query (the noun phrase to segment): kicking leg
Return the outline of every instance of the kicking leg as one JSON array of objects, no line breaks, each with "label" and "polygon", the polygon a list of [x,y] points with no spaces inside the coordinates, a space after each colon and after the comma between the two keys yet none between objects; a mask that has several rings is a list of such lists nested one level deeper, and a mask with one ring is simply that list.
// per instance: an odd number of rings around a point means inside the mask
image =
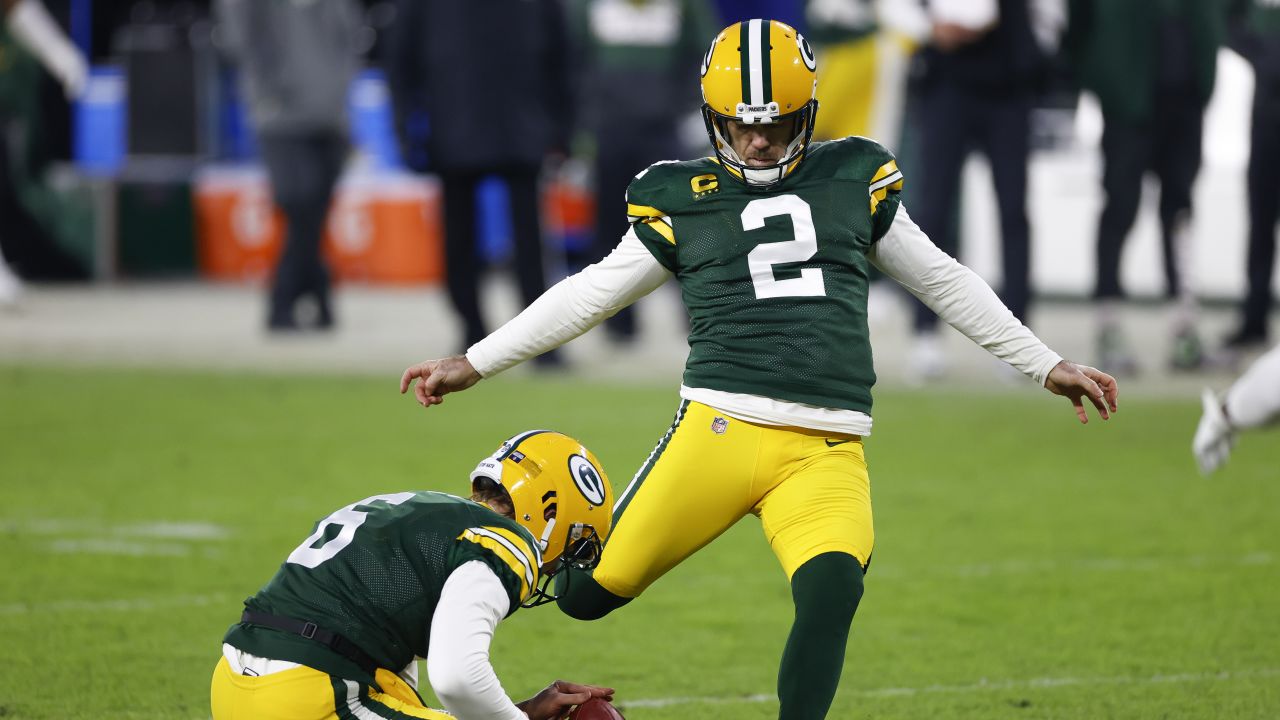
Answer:
[{"label": "kicking leg", "polygon": [[563,612],[578,619],[597,619],[641,594],[651,583],[718,536],[752,510],[750,491],[762,428],[726,417],[706,405],[685,401],[681,405],[671,428],[614,504],[614,526],[608,538],[600,562],[592,574],[571,573],[558,583],[558,604]]}]

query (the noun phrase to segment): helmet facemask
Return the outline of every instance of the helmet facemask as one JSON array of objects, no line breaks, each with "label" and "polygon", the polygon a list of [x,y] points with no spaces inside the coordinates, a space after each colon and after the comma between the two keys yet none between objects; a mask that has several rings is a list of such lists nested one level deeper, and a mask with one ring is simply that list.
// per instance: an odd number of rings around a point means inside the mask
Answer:
[{"label": "helmet facemask", "polygon": [[[812,99],[797,111],[786,115],[748,114],[744,112],[736,117],[726,116],[714,111],[708,103],[702,106],[703,120],[718,160],[737,179],[752,188],[769,189],[780,183],[802,160],[812,138],[818,103]],[[796,131],[781,157],[775,164],[762,166],[750,165],[739,156],[732,144],[728,126],[729,120],[737,120],[746,124],[773,124],[794,121]],[[776,113],[776,102],[769,105]]]},{"label": "helmet facemask", "polygon": [[555,593],[553,583],[556,577],[566,568],[583,571],[591,571],[599,562],[604,546],[593,526],[575,522],[569,529],[564,551],[551,569],[544,569],[540,582],[525,602],[521,603],[521,607],[528,608],[539,606],[557,600],[560,596]]}]

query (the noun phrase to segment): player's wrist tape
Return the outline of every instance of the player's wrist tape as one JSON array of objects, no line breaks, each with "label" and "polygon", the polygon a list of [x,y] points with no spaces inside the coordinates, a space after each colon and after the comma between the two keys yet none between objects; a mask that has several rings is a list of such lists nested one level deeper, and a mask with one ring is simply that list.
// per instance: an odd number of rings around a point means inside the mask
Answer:
[{"label": "player's wrist tape", "polygon": [[375,675],[379,664],[359,647],[338,633],[321,628],[312,622],[245,609],[242,615],[241,622],[291,633],[315,641],[354,663],[371,676]]}]

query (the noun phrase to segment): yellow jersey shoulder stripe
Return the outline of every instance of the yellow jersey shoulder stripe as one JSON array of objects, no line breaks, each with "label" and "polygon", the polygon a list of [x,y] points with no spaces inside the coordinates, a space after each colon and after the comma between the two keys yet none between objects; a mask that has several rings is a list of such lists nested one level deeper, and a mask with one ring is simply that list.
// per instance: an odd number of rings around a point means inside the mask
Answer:
[{"label": "yellow jersey shoulder stripe", "polygon": [[675,244],[674,230],[669,217],[664,216],[659,218],[645,219],[641,221],[645,225],[651,228],[670,244]]},{"label": "yellow jersey shoulder stripe", "polygon": [[532,555],[528,543],[511,531],[496,527],[473,527],[464,531],[458,538],[475,543],[489,550],[510,567],[521,580],[520,601],[527,599],[536,583],[540,564],[537,560],[536,549]]},{"label": "yellow jersey shoulder stripe", "polygon": [[886,198],[889,192],[900,192],[903,185],[903,177],[894,160],[890,160],[878,169],[868,187],[870,208],[871,215],[875,214],[878,204]]},{"label": "yellow jersey shoulder stripe", "polygon": [[655,218],[664,216],[666,213],[656,208],[650,206],[646,206],[628,203],[627,208],[628,215],[634,221],[641,218]]},{"label": "yellow jersey shoulder stripe", "polygon": [[668,243],[675,244],[674,232],[671,219],[665,212],[653,207],[628,203],[628,221],[634,224],[642,224],[648,226],[656,232]]},{"label": "yellow jersey shoulder stripe", "polygon": [[871,180],[871,185],[873,186],[892,175],[897,174],[901,174],[895,160],[890,160],[877,169]]}]

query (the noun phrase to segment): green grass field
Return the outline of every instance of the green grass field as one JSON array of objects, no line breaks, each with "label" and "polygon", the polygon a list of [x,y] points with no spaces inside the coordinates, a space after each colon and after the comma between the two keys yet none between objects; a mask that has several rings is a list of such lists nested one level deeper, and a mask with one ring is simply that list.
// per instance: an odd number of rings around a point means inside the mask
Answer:
[{"label": "green grass field", "polygon": [[[1280,718],[1280,445],[1275,434],[1244,437],[1227,469],[1210,481],[1197,477],[1188,449],[1199,403],[1123,398],[1115,420],[1079,426],[1065,401],[1028,389],[1025,393],[881,392],[875,434],[867,443],[877,514],[877,549],[831,718]],[[428,412],[395,393],[395,377],[302,377],[0,367],[0,680],[0,718],[207,718],[209,678],[224,630],[318,517],[367,494],[419,488],[465,493],[467,473],[506,436],[528,427],[552,427],[577,436],[597,452],[619,491],[665,429],[677,402],[672,387],[585,386],[567,379],[495,379]],[[789,590],[752,517],[747,519],[628,606],[602,622],[577,624],[550,607],[521,612],[499,629],[493,660],[509,692],[525,698],[556,677],[614,685],[630,720],[775,718],[774,675],[791,616]]]}]

